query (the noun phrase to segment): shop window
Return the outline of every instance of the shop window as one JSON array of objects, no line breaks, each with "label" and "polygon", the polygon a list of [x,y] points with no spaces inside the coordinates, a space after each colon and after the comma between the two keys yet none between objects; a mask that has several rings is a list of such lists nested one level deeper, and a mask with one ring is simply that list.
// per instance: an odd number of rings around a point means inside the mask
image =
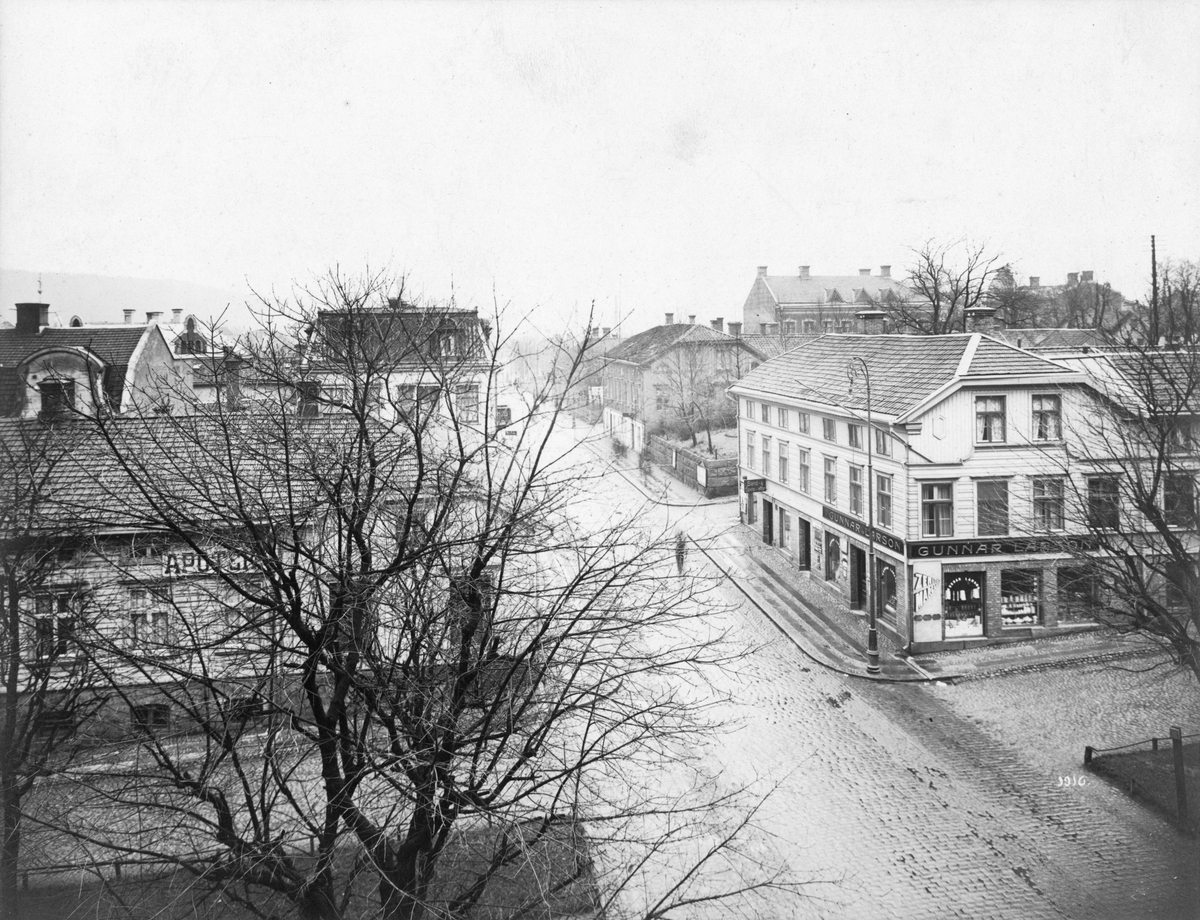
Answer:
[{"label": "shop window", "polygon": [[894,619],[897,610],[898,596],[896,570],[895,566],[877,558],[877,580],[878,602],[880,608],[890,619]]},{"label": "shop window", "polygon": [[874,431],[875,443],[874,447],[876,455],[886,457],[891,455],[891,438],[888,432],[877,427]]},{"label": "shop window", "polygon": [[1033,397],[1034,441],[1056,441],[1061,439],[1061,399],[1057,396],[1039,395]]},{"label": "shop window", "polygon": [[778,447],[778,478],[781,483],[787,484],[789,480],[789,457],[790,445],[786,442],[780,441]]},{"label": "shop window", "polygon": [[951,483],[926,483],[921,485],[922,521],[922,537],[953,537],[953,503]]},{"label": "shop window", "polygon": [[852,514],[861,517],[863,513],[863,468],[851,465],[849,469],[849,509]]},{"label": "shop window", "polygon": [[1005,398],[1001,396],[976,397],[976,443],[1004,443],[1006,439],[1005,428]]},{"label": "shop window", "polygon": [[1009,627],[1035,625],[1041,622],[1041,573],[1036,570],[1007,570],[1001,572],[1001,622],[1003,627]]},{"label": "shop window", "polygon": [[863,447],[863,426],[855,424],[848,424],[848,443],[851,448],[861,450]]},{"label": "shop window", "polygon": [[781,508],[779,511],[779,546],[784,549],[790,549],[792,544],[791,535],[791,515],[785,510]]},{"label": "shop window", "polygon": [[1033,507],[1035,528],[1042,531],[1062,530],[1064,526],[1064,484],[1061,478],[1033,479]]},{"label": "shop window", "polygon": [[841,560],[840,538],[826,530],[825,539],[825,580],[836,580]]},{"label": "shop window", "polygon": [[837,499],[836,458],[824,458],[824,491],[825,501],[831,505],[836,505]]},{"label": "shop window", "polygon": [[828,441],[836,442],[836,423],[834,419],[826,418],[822,418],[822,424],[823,438]]},{"label": "shop window", "polygon": [[876,510],[878,526],[889,530],[892,526],[892,476],[887,474],[876,474]]},{"label": "shop window", "polygon": [[802,412],[798,414],[798,423],[797,430],[801,433],[809,433],[810,429],[810,414]]},{"label": "shop window", "polygon": [[1119,478],[1114,476],[1089,477],[1087,481],[1088,491],[1088,523],[1090,527],[1115,529],[1120,527],[1120,509]]},{"label": "shop window", "polygon": [[747,524],[755,524],[757,520],[757,505],[755,492],[747,495]]},{"label": "shop window", "polygon": [[1173,473],[1166,476],[1164,484],[1164,514],[1169,525],[1184,527],[1193,527],[1195,519],[1195,483],[1191,473]]},{"label": "shop window", "polygon": [[1009,532],[1009,517],[1008,484],[1007,480],[985,480],[977,483],[977,531],[979,536],[1006,536]]},{"label": "shop window", "polygon": [[797,484],[798,489],[806,493],[810,492],[810,452],[807,450],[798,450]]},{"label": "shop window", "polygon": [[944,637],[948,639],[983,636],[983,573],[952,573],[946,575],[943,602]]},{"label": "shop window", "polygon": [[1059,567],[1057,574],[1057,596],[1058,616],[1059,622],[1090,622],[1096,620],[1096,611],[1100,605],[1099,586],[1099,578],[1091,570],[1081,567]]},{"label": "shop window", "polygon": [[169,728],[171,723],[171,710],[169,704],[144,704],[131,706],[131,724],[134,728],[145,731],[163,730]]}]

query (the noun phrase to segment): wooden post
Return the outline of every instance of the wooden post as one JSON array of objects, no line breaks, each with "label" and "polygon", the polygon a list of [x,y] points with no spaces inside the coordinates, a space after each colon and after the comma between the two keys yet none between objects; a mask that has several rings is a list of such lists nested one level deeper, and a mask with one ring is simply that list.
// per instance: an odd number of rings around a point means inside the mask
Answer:
[{"label": "wooden post", "polygon": [[1090,746],[1085,746],[1084,765],[1090,765],[1093,759],[1094,749]]},{"label": "wooden post", "polygon": [[1181,824],[1186,824],[1188,820],[1188,809],[1184,765],[1182,731],[1180,727],[1172,726],[1169,731],[1172,744],[1176,786],[1177,808],[1178,817]]}]

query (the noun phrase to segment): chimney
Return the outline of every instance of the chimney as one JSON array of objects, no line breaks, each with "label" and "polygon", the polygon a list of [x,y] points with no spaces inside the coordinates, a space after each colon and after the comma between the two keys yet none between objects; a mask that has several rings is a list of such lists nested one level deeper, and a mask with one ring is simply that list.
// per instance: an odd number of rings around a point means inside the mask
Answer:
[{"label": "chimney", "polygon": [[714,330],[720,332],[724,332],[724,322],[723,317],[718,317],[711,321],[711,325]]},{"label": "chimney", "polygon": [[127,308],[123,310],[124,318],[124,323],[127,325],[131,325],[133,322],[134,309]]},{"label": "chimney", "polygon": [[742,322],[735,322],[731,321],[728,325],[729,330],[729,334],[740,339],[742,327]]},{"label": "chimney", "polygon": [[800,265],[799,268],[799,275],[800,279],[805,280],[810,280],[810,265]]},{"label": "chimney", "polygon": [[182,320],[182,316],[183,312],[182,308],[172,308],[172,323],[180,323]]},{"label": "chimney", "polygon": [[1030,276],[1029,281],[1029,288],[1034,289],[1038,289],[1040,286],[1040,276]]},{"label": "chimney", "polygon": [[49,325],[49,305],[40,303],[16,303],[17,319],[15,330],[18,334],[37,334],[41,328]]},{"label": "chimney", "polygon": [[759,277],[765,277],[767,274],[768,267],[764,265],[758,267],[757,272]]},{"label": "chimney", "polygon": [[968,328],[970,332],[989,334],[995,331],[996,326],[995,317],[997,311],[995,307],[981,306],[975,306],[966,310],[966,315],[968,322]]},{"label": "chimney", "polygon": [[146,320],[147,324],[157,323],[162,315],[162,311],[146,311]]},{"label": "chimney", "polygon": [[674,324],[674,314],[668,311],[665,315],[665,324],[670,325]]},{"label": "chimney", "polygon": [[688,315],[689,325],[695,325],[695,321],[696,317],[694,314]]},{"label": "chimney", "polygon": [[870,276],[871,272],[870,268],[860,268],[859,271],[860,276]]},{"label": "chimney", "polygon": [[891,278],[891,265],[882,265],[880,275],[881,278]]},{"label": "chimney", "polygon": [[612,331],[611,327],[603,327],[601,330],[602,337],[608,337]]},{"label": "chimney", "polygon": [[884,310],[869,308],[855,312],[856,317],[860,320],[864,334],[869,335],[882,335],[884,332],[884,323],[888,314]]},{"label": "chimney", "polygon": [[1081,280],[1084,282],[1093,282],[1093,270],[1088,270],[1081,273]]},{"label": "chimney", "polygon": [[1074,285],[1078,283],[1078,273],[1068,273],[1067,280],[1067,285]]}]

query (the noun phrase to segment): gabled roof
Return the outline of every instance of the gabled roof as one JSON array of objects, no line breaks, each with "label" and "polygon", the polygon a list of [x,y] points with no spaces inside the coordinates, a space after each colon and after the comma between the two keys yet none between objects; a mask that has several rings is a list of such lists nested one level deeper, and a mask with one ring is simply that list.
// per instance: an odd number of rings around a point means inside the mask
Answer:
[{"label": "gabled roof", "polygon": [[812,275],[804,279],[798,275],[767,275],[761,276],[777,303],[782,305],[801,304],[816,304],[832,302],[832,292],[836,292],[843,302],[848,295],[854,296],[860,292],[873,301],[878,301],[886,291],[891,291],[902,300],[912,299],[912,294],[898,279],[876,275],[857,275],[824,276]]},{"label": "gabled roof", "polygon": [[[642,366],[649,365],[677,346],[684,345],[712,344],[719,346],[737,347],[738,339],[726,333],[717,331],[706,325],[690,324],[668,324],[653,327],[626,339],[607,353],[607,360],[624,362]],[[743,341],[748,337],[742,336]]]},{"label": "gabled roof", "polygon": [[1103,335],[1099,330],[1071,328],[1009,328],[989,333],[995,338],[1024,349],[1034,351],[1065,351],[1101,347],[1105,345]]},{"label": "gabled roof", "polygon": [[60,347],[83,349],[94,354],[108,365],[128,366],[129,360],[149,326],[106,325],[86,327],[43,327],[36,333],[17,333],[15,328],[0,329],[0,366],[14,367],[32,355],[47,348]]},{"label": "gabled roof", "polygon": [[1060,363],[1086,373],[1093,381],[1096,389],[1121,406],[1137,412],[1149,411],[1175,415],[1181,413],[1200,413],[1200,349],[1182,347],[1175,349],[1151,348],[1083,354],[1059,358]]},{"label": "gabled roof", "polygon": [[938,336],[826,334],[758,367],[735,384],[733,389],[811,400],[858,411],[867,411],[866,388],[861,378],[851,386],[848,370],[861,367],[855,359],[863,358],[870,372],[873,411],[885,416],[902,417],[943,388],[958,380],[997,376],[1064,376],[1071,372],[1065,367],[977,333]]},{"label": "gabled roof", "polygon": [[776,357],[802,345],[806,344],[819,337],[819,334],[773,334],[753,333],[741,335],[741,341],[766,359]]}]

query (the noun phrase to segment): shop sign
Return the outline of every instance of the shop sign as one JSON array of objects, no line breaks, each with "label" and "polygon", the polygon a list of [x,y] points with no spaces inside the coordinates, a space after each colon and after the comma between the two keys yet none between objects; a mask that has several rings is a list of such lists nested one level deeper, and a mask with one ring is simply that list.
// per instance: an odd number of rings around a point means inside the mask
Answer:
[{"label": "shop sign", "polygon": [[220,573],[229,574],[239,574],[249,572],[251,568],[249,560],[242,555],[230,553],[214,553],[203,555],[192,552],[174,552],[162,554],[162,576],[169,578]]},{"label": "shop sign", "polygon": [[827,506],[822,506],[824,518],[866,539],[873,533],[874,539],[877,544],[903,556],[905,552],[905,543],[896,537],[877,528],[869,528],[866,523]]},{"label": "shop sign", "polygon": [[914,642],[936,642],[942,640],[942,598],[941,565],[936,562],[915,562],[912,566],[912,637]]},{"label": "shop sign", "polygon": [[767,488],[767,481],[764,477],[763,479],[743,479],[743,491],[746,493],[765,492]]},{"label": "shop sign", "polygon": [[942,559],[979,556],[1092,552],[1099,549],[1099,539],[1088,536],[1067,537],[999,538],[980,540],[946,541],[918,543],[909,543],[907,547],[908,558],[913,559],[933,558]]}]

